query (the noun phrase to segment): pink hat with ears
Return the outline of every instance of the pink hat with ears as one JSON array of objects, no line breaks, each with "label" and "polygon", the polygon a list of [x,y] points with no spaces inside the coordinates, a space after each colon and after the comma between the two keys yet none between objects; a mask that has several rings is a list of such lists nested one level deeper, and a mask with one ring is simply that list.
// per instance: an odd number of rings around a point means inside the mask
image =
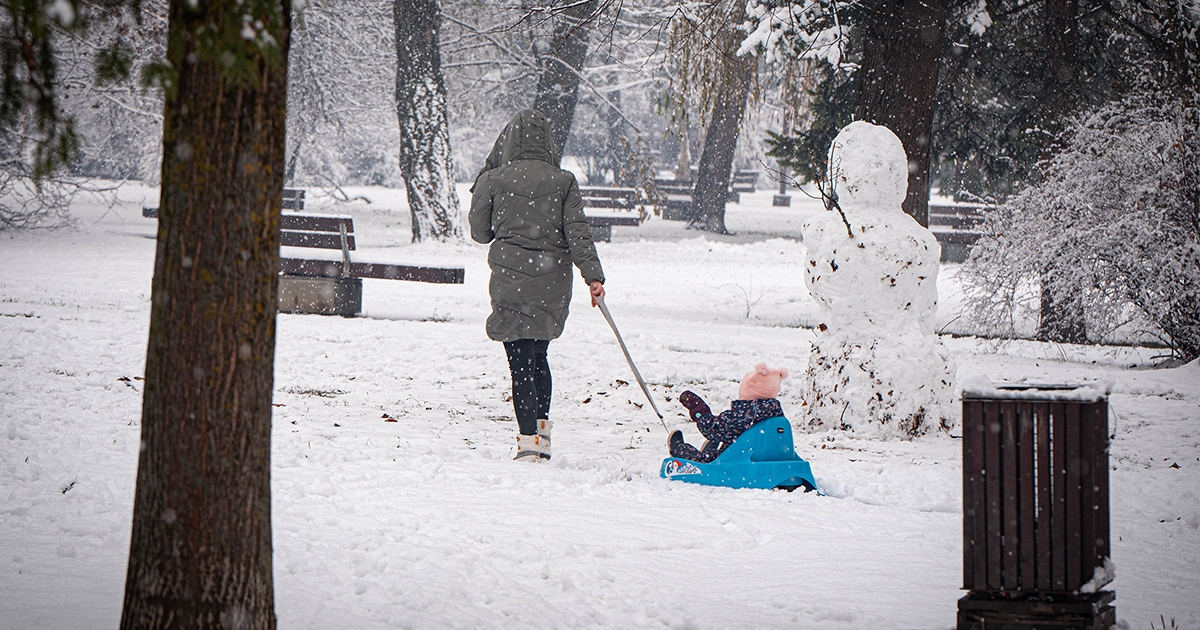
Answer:
[{"label": "pink hat with ears", "polygon": [[782,380],[787,378],[789,373],[786,368],[775,369],[769,368],[763,363],[758,363],[754,369],[743,378],[739,387],[739,399],[746,400],[765,399],[778,397]]}]

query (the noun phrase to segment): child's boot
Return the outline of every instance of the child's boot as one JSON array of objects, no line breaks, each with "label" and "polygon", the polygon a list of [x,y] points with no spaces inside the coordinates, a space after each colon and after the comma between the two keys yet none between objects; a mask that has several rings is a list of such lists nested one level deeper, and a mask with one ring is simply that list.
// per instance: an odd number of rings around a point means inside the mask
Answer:
[{"label": "child's boot", "polygon": [[527,435],[519,434],[517,437],[517,452],[514,458],[515,461],[520,461],[537,462],[542,460],[541,448],[542,450],[540,435]]},{"label": "child's boot", "polygon": [[540,458],[547,460],[551,459],[551,430],[553,425],[552,421],[545,419],[538,419],[537,424],[537,428],[540,447]]},{"label": "child's boot", "polygon": [[672,457],[680,457],[682,452],[682,447],[686,444],[681,430],[675,430],[669,435],[668,442],[669,452]]}]

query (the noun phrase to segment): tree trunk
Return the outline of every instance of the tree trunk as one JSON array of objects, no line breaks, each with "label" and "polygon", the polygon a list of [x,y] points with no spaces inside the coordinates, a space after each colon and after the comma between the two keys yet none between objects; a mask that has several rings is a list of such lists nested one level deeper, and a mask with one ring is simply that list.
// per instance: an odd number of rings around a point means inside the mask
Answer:
[{"label": "tree trunk", "polygon": [[[284,169],[287,60],[291,24],[290,2],[214,0],[196,5],[188,0],[170,1],[168,61],[177,72],[166,89],[161,190],[137,482],[121,628],[274,628],[270,474],[270,445],[279,251],[279,218]],[[250,41],[243,39],[245,14],[253,15],[261,26]]]},{"label": "tree trunk", "polygon": [[690,224],[706,231],[724,234],[728,232],[725,225],[725,210],[734,155],[740,129],[757,65],[757,59],[749,55],[728,60],[732,66],[732,84],[728,90],[721,90],[716,94],[711,118],[707,129],[693,193]]},{"label": "tree trunk", "polygon": [[401,140],[400,153],[400,168],[405,181],[412,222],[412,241],[463,239],[450,145],[445,84],[441,70],[438,33],[440,28],[440,5],[438,0],[395,0],[394,7],[397,58],[396,97]]},{"label": "tree trunk", "polygon": [[630,148],[629,142],[624,137],[624,121],[615,107],[619,107],[621,103],[621,91],[613,91],[606,96],[613,107],[603,103],[599,104],[599,114],[604,122],[607,133],[604,145],[606,167],[613,172],[613,186],[636,186],[634,174],[629,168]]},{"label": "tree trunk", "polygon": [[[1040,118],[1037,123],[1044,129],[1053,131],[1061,128],[1061,120],[1073,111],[1075,101],[1079,95],[1077,50],[1078,42],[1077,28],[1078,14],[1077,0],[1045,0],[1044,19],[1045,56],[1043,66],[1042,94],[1038,101]],[[1043,341],[1081,344],[1087,342],[1087,338],[1082,297],[1077,290],[1064,291],[1055,289],[1056,284],[1053,279],[1061,274],[1072,274],[1070,269],[1050,268],[1043,273],[1039,307],[1040,315],[1036,338]],[[1056,148],[1055,143],[1046,143],[1042,150],[1042,159],[1049,160]]]},{"label": "tree trunk", "polygon": [[868,16],[860,22],[864,35],[862,64],[859,70],[859,82],[855,118],[889,128],[900,138],[909,160],[908,192],[902,208],[923,226],[928,226],[929,175],[932,125],[938,74],[942,52],[946,17],[945,0],[873,0],[867,7]]},{"label": "tree trunk", "polygon": [[690,140],[686,120],[680,124],[678,135],[679,141],[679,151],[676,168],[675,175],[676,180],[680,182],[692,182],[692,175],[690,163],[689,146]]},{"label": "tree trunk", "polygon": [[557,16],[549,51],[539,57],[541,69],[533,107],[547,116],[551,123],[551,131],[557,153],[561,158],[571,130],[578,97],[581,70],[587,55],[588,39],[587,19],[596,9],[596,0],[592,0],[569,7]]},{"label": "tree trunk", "polygon": [[1044,272],[1041,277],[1042,281],[1039,324],[1035,334],[1037,340],[1058,343],[1087,344],[1087,336],[1082,304],[1082,297],[1076,287],[1066,286],[1056,286],[1052,279],[1056,273],[1071,273],[1070,270],[1051,269]]},{"label": "tree trunk", "polygon": [[1043,125],[1051,124],[1054,129],[1062,116],[1070,113],[1074,101],[1079,92],[1077,61],[1078,37],[1077,27],[1078,17],[1078,0],[1045,0],[1045,21],[1044,28],[1046,47],[1042,96],[1039,100],[1043,114]]}]

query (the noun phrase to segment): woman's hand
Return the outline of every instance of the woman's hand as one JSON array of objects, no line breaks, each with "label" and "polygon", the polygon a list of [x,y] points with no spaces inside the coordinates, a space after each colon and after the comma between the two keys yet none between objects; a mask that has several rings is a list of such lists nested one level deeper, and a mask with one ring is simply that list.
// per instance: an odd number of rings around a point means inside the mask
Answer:
[{"label": "woman's hand", "polygon": [[598,300],[604,297],[606,293],[603,284],[599,281],[592,281],[589,286],[591,297],[591,305],[595,308],[598,304]]}]

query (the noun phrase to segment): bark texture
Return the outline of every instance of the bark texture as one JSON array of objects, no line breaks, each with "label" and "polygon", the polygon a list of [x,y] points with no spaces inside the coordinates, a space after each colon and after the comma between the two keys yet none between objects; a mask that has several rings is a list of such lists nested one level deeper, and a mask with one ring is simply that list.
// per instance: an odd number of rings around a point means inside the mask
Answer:
[{"label": "bark texture", "polygon": [[707,129],[694,188],[690,223],[707,231],[717,233],[727,233],[725,222],[725,211],[732,167],[740,129],[755,74],[757,61],[755,57],[748,55],[729,59],[731,83],[729,87],[716,93],[711,116]]},{"label": "bark texture", "polygon": [[931,148],[931,135],[939,67],[942,53],[946,17],[945,0],[873,0],[865,6],[867,13],[860,22],[864,38],[855,119],[888,127],[900,138],[909,159],[908,191],[902,208],[923,226],[928,226],[929,171]]},{"label": "bark texture", "polygon": [[[1072,111],[1079,90],[1077,53],[1078,41],[1078,5],[1076,0],[1045,0],[1043,31],[1045,40],[1042,91],[1039,100],[1041,116],[1038,124],[1047,129],[1059,129],[1062,119]],[[1039,325],[1035,335],[1039,340],[1063,343],[1087,343],[1087,334],[1083,296],[1072,287],[1065,291],[1059,286],[1070,286],[1057,280],[1058,276],[1074,273],[1070,270],[1053,267],[1043,271]],[[1057,146],[1048,142],[1043,148],[1042,159],[1050,159]]]},{"label": "bark texture", "polygon": [[396,95],[401,142],[400,167],[405,183],[412,221],[412,237],[414,242],[431,239],[444,240],[463,238],[449,134],[446,91],[438,48],[441,10],[439,0],[395,0],[394,7],[397,58]]},{"label": "bark texture", "polygon": [[1046,58],[1043,68],[1044,74],[1042,105],[1048,119],[1055,120],[1067,113],[1072,105],[1079,88],[1077,53],[1079,44],[1078,29],[1078,0],[1046,0],[1044,29],[1046,45]]},{"label": "bark texture", "polygon": [[[270,478],[270,441],[281,191],[283,186],[287,57],[290,29],[290,2],[214,0],[189,9],[189,0],[171,0],[167,58],[177,73],[166,90],[162,178],[136,494],[121,628],[274,628]],[[248,27],[256,29],[254,40],[244,37]],[[259,21],[246,27],[243,15]]]},{"label": "bark texture", "polygon": [[538,57],[541,68],[533,108],[549,117],[556,153],[561,157],[571,130],[578,98],[580,75],[588,50],[588,32],[587,19],[596,9],[596,0],[571,5],[557,15],[549,50]]}]

